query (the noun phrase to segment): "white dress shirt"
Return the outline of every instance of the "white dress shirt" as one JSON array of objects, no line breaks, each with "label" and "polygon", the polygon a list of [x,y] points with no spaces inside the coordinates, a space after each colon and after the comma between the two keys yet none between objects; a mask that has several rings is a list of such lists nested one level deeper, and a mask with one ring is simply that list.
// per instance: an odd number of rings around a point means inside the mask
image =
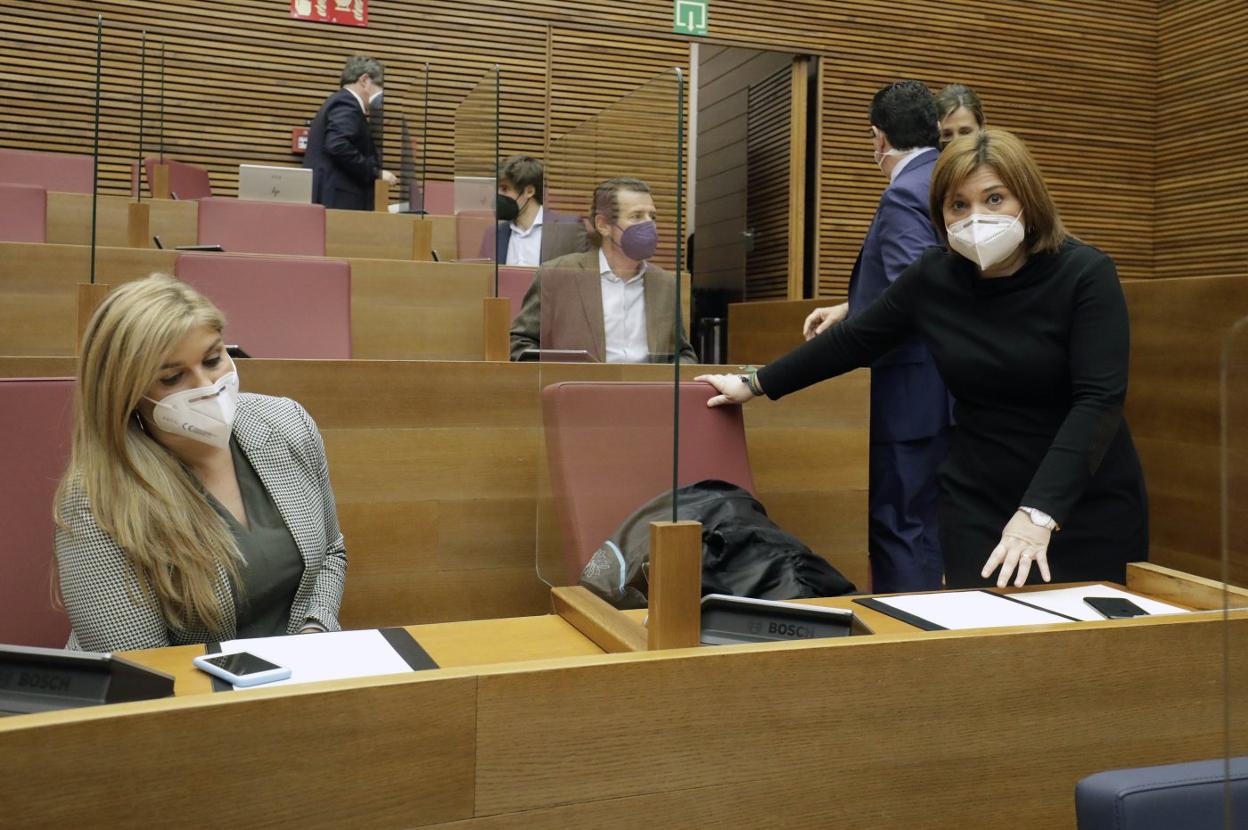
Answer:
[{"label": "white dress shirt", "polygon": [[644,287],[644,275],[647,265],[644,261],[636,275],[626,280],[613,273],[603,252],[600,248],[599,257],[606,353],[606,363],[644,363],[649,361],[649,351],[646,326]]},{"label": "white dress shirt", "polygon": [[361,96],[355,90],[348,86],[344,86],[343,88],[350,92],[360,105],[362,111],[367,117],[368,113],[368,106]]},{"label": "white dress shirt", "polygon": [[899,157],[890,174],[890,183],[894,182],[906,166],[915,158],[919,155],[929,150],[937,149],[933,147],[920,147],[908,151],[903,155]]},{"label": "white dress shirt", "polygon": [[532,225],[526,230],[521,228],[514,222],[510,222],[510,236],[505,261],[505,265],[538,266],[541,261],[542,226],[544,211],[540,206]]}]

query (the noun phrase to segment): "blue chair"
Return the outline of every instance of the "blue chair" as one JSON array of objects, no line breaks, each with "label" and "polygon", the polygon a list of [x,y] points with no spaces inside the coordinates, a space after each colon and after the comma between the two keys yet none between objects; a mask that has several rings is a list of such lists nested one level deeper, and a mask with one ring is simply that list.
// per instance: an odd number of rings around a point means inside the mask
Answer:
[{"label": "blue chair", "polygon": [[1248,830],[1248,757],[1237,757],[1230,761],[1231,824],[1226,823],[1224,796],[1228,770],[1224,760],[1216,760],[1115,770],[1097,773],[1081,780],[1076,787],[1077,830],[1224,830],[1228,826],[1238,830]]}]

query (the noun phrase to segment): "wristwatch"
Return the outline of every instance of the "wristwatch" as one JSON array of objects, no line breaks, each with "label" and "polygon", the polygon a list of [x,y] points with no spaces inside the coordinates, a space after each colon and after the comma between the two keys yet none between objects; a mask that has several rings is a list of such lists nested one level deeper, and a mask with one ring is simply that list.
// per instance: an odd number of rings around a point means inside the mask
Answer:
[{"label": "wristwatch", "polygon": [[1050,515],[1036,508],[1020,506],[1019,510],[1027,514],[1033,524],[1051,531],[1055,531],[1060,529],[1057,523]]},{"label": "wristwatch", "polygon": [[761,397],[763,393],[756,380],[756,371],[752,371],[738,375],[739,379],[744,383],[749,391],[756,397]]}]

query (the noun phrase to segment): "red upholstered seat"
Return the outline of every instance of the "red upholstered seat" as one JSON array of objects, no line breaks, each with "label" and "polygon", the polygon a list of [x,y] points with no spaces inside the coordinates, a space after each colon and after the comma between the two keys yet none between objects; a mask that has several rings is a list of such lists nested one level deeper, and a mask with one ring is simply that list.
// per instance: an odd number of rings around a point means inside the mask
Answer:
[{"label": "red upholstered seat", "polygon": [[[674,389],[671,382],[563,382],[546,386],[541,394],[552,489],[560,521],[566,578],[573,583],[594,552],[633,511],[672,486]],[[689,382],[680,384],[680,420],[679,479],[681,486],[705,479],[721,479],[753,492],[754,488],[747,452],[741,407],[706,408],[706,403],[715,393],[710,384]]]},{"label": "red upholstered seat", "polygon": [[455,187],[453,182],[443,181],[424,181],[424,209],[426,213],[432,215],[450,216],[455,214]]},{"label": "red upholstered seat", "polygon": [[[212,196],[210,176],[206,169],[191,164],[166,158],[163,163],[169,167],[169,185],[172,197],[181,200],[197,200]],[[151,195],[155,164],[162,163],[158,157],[144,158],[147,187],[146,195]],[[136,195],[138,187],[137,174],[137,164],[132,164],[132,195]]]},{"label": "red upholstered seat", "polygon": [[228,317],[224,336],[227,344],[240,346],[254,358],[350,359],[351,350],[350,264],[340,260],[319,260],[210,253],[182,253],[175,262],[175,274],[215,302]]},{"label": "red upholstered seat", "polygon": [[53,501],[56,487],[68,460],[71,430],[71,411],[74,382],[73,378],[0,378],[0,458],[4,459],[5,472],[0,481],[0,643],[63,648],[71,630],[66,614],[52,605],[52,569],[54,557]]},{"label": "red upholstered seat", "polygon": [[40,186],[19,184],[8,184],[0,182],[0,242],[13,242],[42,243],[46,241],[47,212],[47,200],[46,189]]},{"label": "red upholstered seat", "polygon": [[529,267],[504,266],[500,265],[498,269],[498,296],[508,298],[511,305],[511,318],[514,319],[521,309],[524,296],[533,282],[536,269]]},{"label": "red upholstered seat", "polygon": [[229,252],[294,255],[299,256],[325,256],[325,211],[323,206],[209,197],[200,200],[198,211],[198,240],[200,244],[220,244]]},{"label": "red upholstered seat", "polygon": [[6,149],[0,149],[0,183],[25,184],[40,186],[48,191],[80,193],[91,193],[93,189],[93,165],[92,156]]}]

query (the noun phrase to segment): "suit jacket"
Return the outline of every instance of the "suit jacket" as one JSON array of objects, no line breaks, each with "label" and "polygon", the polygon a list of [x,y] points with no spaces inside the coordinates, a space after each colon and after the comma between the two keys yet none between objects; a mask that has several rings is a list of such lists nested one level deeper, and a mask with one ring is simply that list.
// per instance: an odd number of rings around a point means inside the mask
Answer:
[{"label": "suit jacket", "polygon": [[[242,393],[232,433],[279,509],[304,561],[304,572],[292,603],[287,633],[295,634],[309,622],[318,622],[328,630],[339,630],[338,614],[348,566],[343,537],[340,532],[322,439],[313,420],[299,404],[289,399]],[[92,651],[114,651],[203,642],[216,639],[201,623],[191,623],[186,631],[169,629],[156,602],[143,587],[125,552],[95,520],[86,494],[79,489],[69,493],[64,511],[71,529],[56,528],[55,548],[61,587],[72,628],[67,648]],[[214,593],[225,610],[226,631],[220,637],[227,640],[236,634],[236,599],[223,565],[218,564]]]},{"label": "suit jacket", "polygon": [[[544,209],[540,261],[542,263],[568,254],[584,252],[590,247],[584,226],[579,217]],[[511,223],[499,221],[497,225],[495,253],[495,261],[501,265],[505,265],[511,236]]]},{"label": "suit jacket", "polygon": [[[513,322],[511,333],[511,356],[514,361],[527,348],[568,349],[584,349],[600,362],[606,359],[605,330],[599,262],[599,249],[595,247],[585,252],[566,255],[542,264],[524,298],[521,310]],[[677,299],[675,280],[671,274],[653,265],[647,265],[643,278],[647,340],[652,359],[671,361],[671,356],[679,349],[682,361],[696,362],[698,358],[682,327],[678,347],[673,343]]]},{"label": "suit jacket", "polygon": [[[929,215],[930,180],[939,152],[932,148],[914,158],[884,191],[852,272],[849,288],[849,317],[857,315],[878,298],[924,250],[939,243]],[[913,440],[938,435],[950,423],[948,393],[930,353],[917,337],[912,337],[872,364],[871,391],[871,441],[888,442]]]},{"label": "suit jacket", "polygon": [[354,93],[342,87],[325,101],[309,128],[308,143],[302,166],[313,170],[313,201],[329,208],[363,210],[372,210],[374,201],[374,183],[381,171],[380,158],[366,115]]}]

